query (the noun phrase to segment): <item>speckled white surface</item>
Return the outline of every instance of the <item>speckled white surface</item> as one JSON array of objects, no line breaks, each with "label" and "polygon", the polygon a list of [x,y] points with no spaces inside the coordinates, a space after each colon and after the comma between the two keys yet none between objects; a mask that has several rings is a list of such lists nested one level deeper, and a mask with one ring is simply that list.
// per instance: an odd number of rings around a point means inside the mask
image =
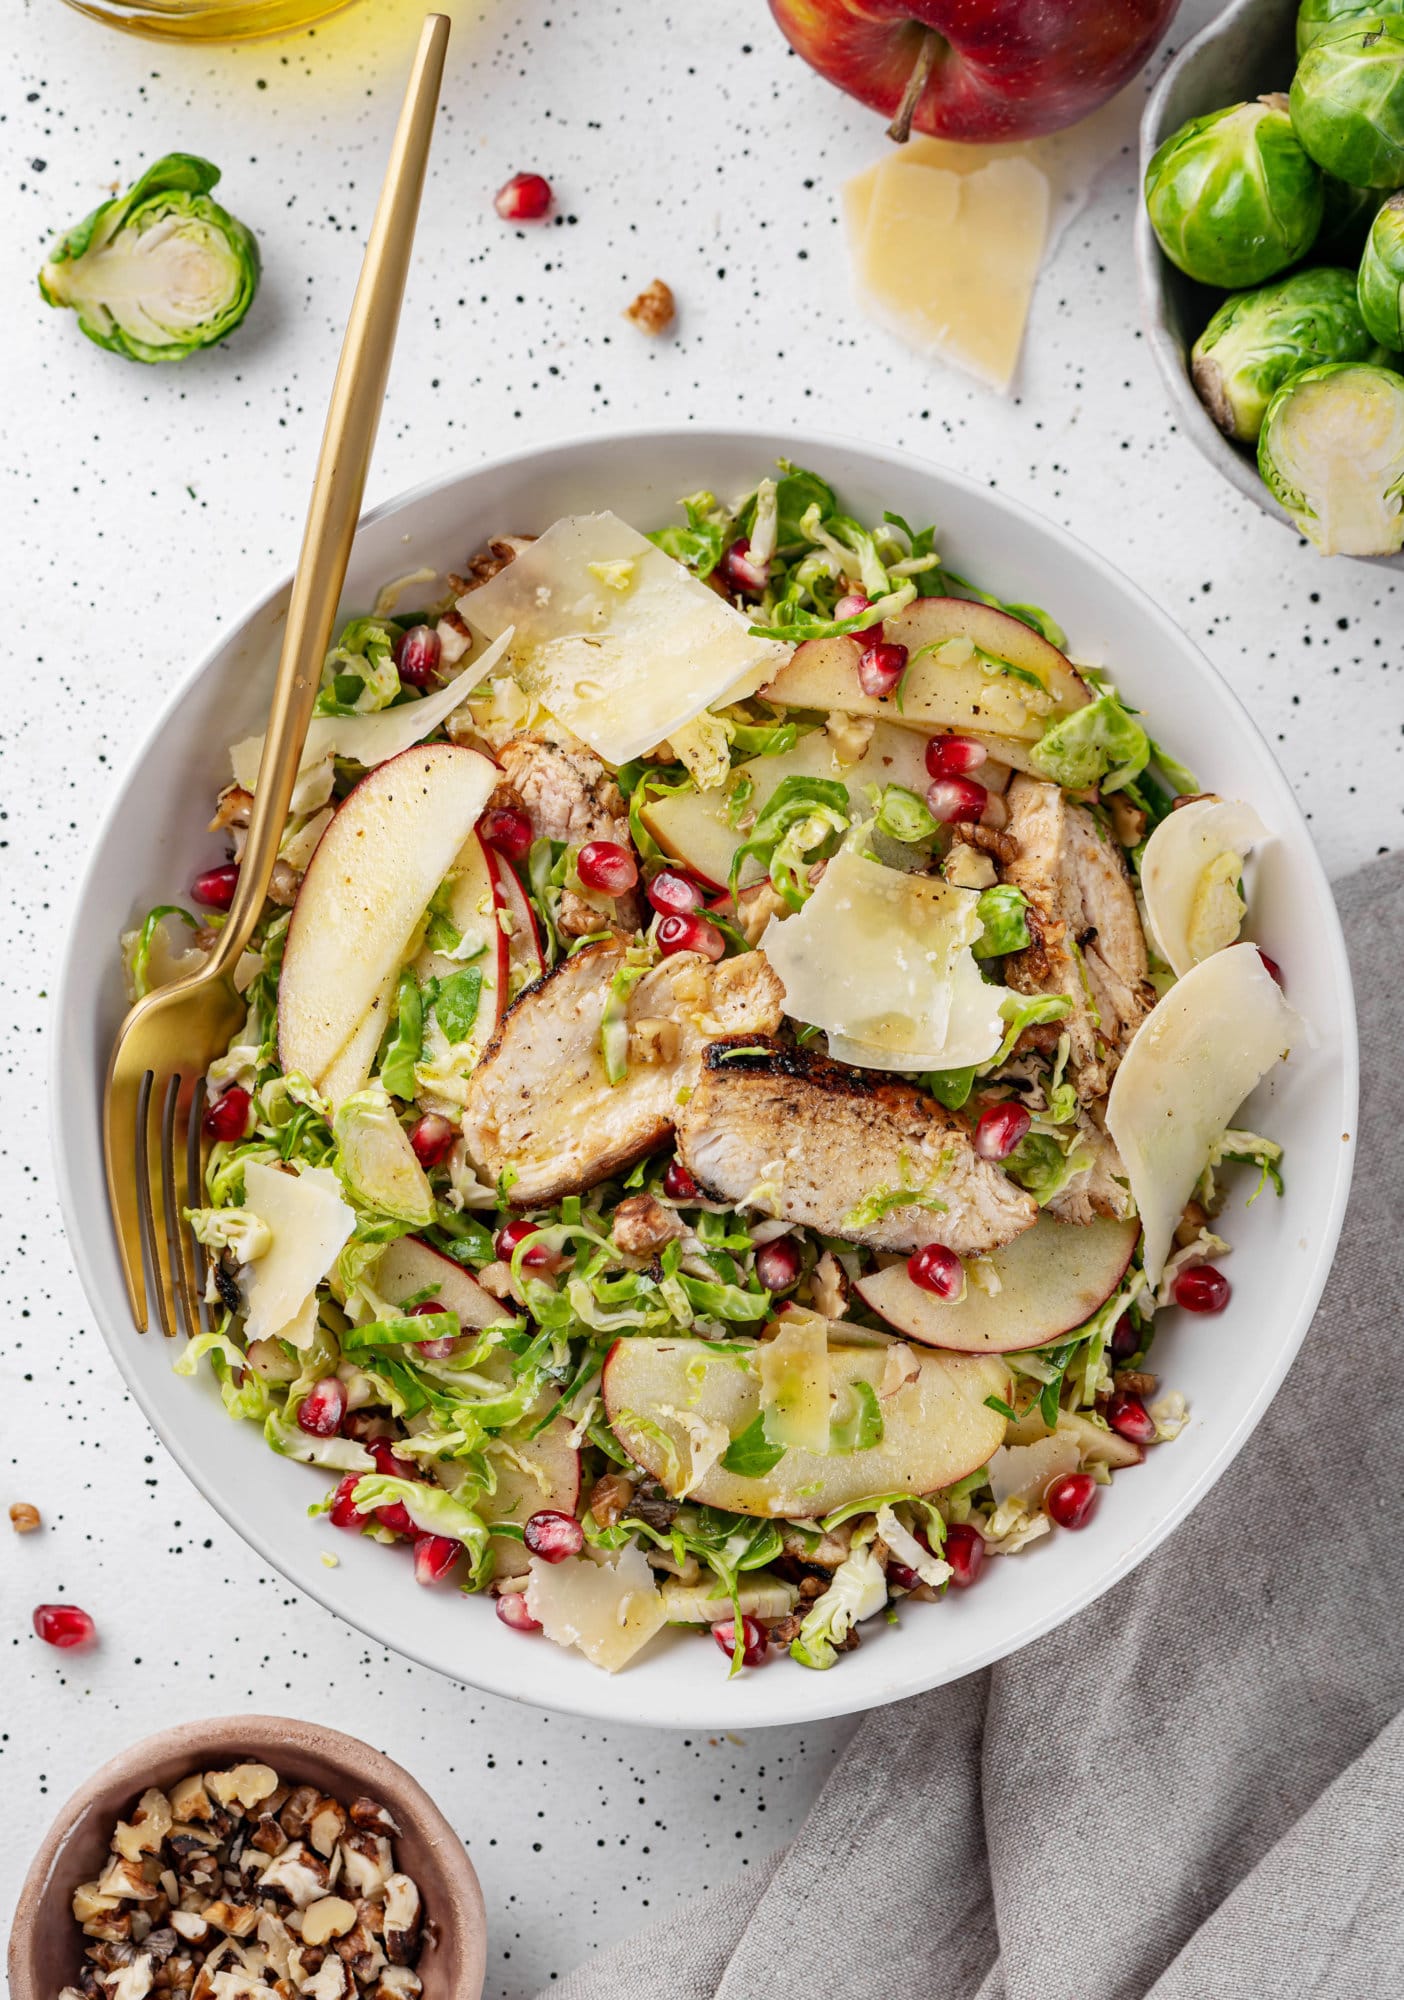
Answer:
[{"label": "speckled white surface", "polygon": [[[389,1749],[429,1785],[465,1837],[483,1879],[491,1926],[487,1993],[522,1996],[637,1924],[765,1854],[791,1832],[847,1735],[843,1722],[740,1739],[605,1731],[480,1697],[379,1652],[268,1574],[160,1454],[93,1330],[59,1233],[45,1134],[46,997],[77,870],[113,778],[166,686],[294,553],[330,377],[419,8],[416,0],[367,0],[310,36],[200,53],[107,34],[52,0],[20,0],[4,22],[6,444],[0,505],[11,612],[0,777],[7,948],[0,961],[0,1260],[8,1327],[0,1359],[0,1504],[25,1497],[44,1510],[44,1534],[0,1543],[0,1904],[7,1907],[50,1810],[107,1750],[176,1717],[258,1705],[328,1719]],[[1099,547],[1173,613],[1250,703],[1306,806],[1329,867],[1338,874],[1397,842],[1404,773],[1398,577],[1357,564],[1321,562],[1217,482],[1169,424],[1138,326],[1129,240],[1135,174],[1130,153],[1112,163],[1041,283],[1018,396],[1007,403],[907,355],[867,327],[849,304],[836,197],[841,179],[879,153],[878,125],[789,58],[759,0],[689,8],[646,0],[509,0],[458,6],[448,85],[369,500],[498,449],[631,421],[780,419],[899,442],[1016,492]],[[261,236],[267,276],[250,320],[227,347],[172,370],[139,370],[98,351],[40,303],[31,280],[50,234],[172,147],[206,152],[226,170],[222,194]],[[522,166],[552,178],[562,220],[515,233],[492,215],[491,191]],[[31,1636],[31,1606],[64,1595],[92,1610],[102,1641],[90,1654],[54,1654]],[[682,306],[676,337],[649,344],[618,313],[653,275],[672,283]],[[110,948],[103,913],[89,913],[94,951]],[[1213,10],[1191,0],[1177,42]]]}]

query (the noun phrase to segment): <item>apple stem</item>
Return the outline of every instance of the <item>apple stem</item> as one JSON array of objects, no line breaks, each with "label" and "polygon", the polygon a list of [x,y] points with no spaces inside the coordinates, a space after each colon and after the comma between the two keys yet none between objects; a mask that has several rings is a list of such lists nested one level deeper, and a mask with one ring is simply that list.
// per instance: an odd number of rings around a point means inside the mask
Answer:
[{"label": "apple stem", "polygon": [[936,30],[928,28],[922,31],[916,58],[896,113],[887,130],[887,135],[894,143],[904,144],[909,140],[914,113],[928,82],[944,39]]}]

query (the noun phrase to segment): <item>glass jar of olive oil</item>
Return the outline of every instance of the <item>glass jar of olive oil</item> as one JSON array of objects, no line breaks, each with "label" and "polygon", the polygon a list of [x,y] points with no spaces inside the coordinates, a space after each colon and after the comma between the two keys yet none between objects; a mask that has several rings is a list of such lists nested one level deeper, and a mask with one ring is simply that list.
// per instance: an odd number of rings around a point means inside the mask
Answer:
[{"label": "glass jar of olive oil", "polygon": [[69,4],[88,16],[131,32],[174,40],[236,40],[297,29],[339,10],[349,0],[69,0]]}]

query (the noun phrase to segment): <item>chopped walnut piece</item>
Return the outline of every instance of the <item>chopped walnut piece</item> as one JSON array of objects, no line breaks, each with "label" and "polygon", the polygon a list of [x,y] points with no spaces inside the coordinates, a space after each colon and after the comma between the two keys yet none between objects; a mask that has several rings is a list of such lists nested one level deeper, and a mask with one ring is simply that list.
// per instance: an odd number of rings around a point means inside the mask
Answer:
[{"label": "chopped walnut piece", "polygon": [[247,829],[254,801],[253,795],[236,784],[226,788],[219,796],[216,813],[209,824],[208,831],[215,832],[231,827]]},{"label": "chopped walnut piece", "polygon": [[676,314],[676,303],[672,289],[662,280],[656,278],[638,294],[623,315],[642,331],[652,336],[662,335],[674,321]]},{"label": "chopped walnut piece", "polygon": [[683,1226],[675,1211],[666,1207],[649,1194],[639,1194],[628,1197],[620,1203],[614,1214],[611,1231],[614,1244],[626,1256],[649,1257],[683,1233]]},{"label": "chopped walnut piece", "polygon": [[133,1815],[132,1824],[118,1821],[112,1840],[113,1849],[129,1860],[139,1863],[143,1855],[158,1853],[173,1824],[173,1815],[171,1805],[165,1794],[153,1787],[143,1794]]},{"label": "chopped walnut piece", "polygon": [[42,1524],[39,1509],[30,1503],[21,1501],[10,1504],[9,1517],[12,1527],[16,1533],[27,1534],[36,1531]]},{"label": "chopped walnut piece", "polygon": [[369,1830],[356,1829],[344,1839],[338,1850],[345,1880],[356,1895],[369,1897],[381,1894],[392,1870],[390,1844],[387,1839]]},{"label": "chopped walnut piece", "polygon": [[742,895],[739,905],[739,924],[747,943],[753,947],[758,944],[772,920],[782,920],[790,914],[788,905],[769,882],[765,880],[753,890]]},{"label": "chopped walnut piece", "polygon": [[352,1824],[359,1829],[370,1829],[397,1836],[402,1831],[385,1806],[363,1795],[352,1801],[349,1812]]},{"label": "chopped walnut piece", "polygon": [[97,1884],[99,1895],[122,1899],[132,1898],[141,1901],[151,1900],[159,1893],[156,1887],[148,1882],[139,1864],[117,1854],[111,1858],[107,1867]]},{"label": "chopped walnut piece", "polygon": [[1147,813],[1135,806],[1120,791],[1105,795],[1102,802],[1108,814],[1113,832],[1120,845],[1135,848],[1144,839],[1147,825]]},{"label": "chopped walnut piece", "polygon": [[302,1987],[303,2000],[340,2000],[351,1992],[351,1975],[342,1960],[334,1955],[328,1955],[323,1961],[313,1978]]},{"label": "chopped walnut piece", "polygon": [[324,1944],[333,1939],[342,1937],[353,1928],[357,1920],[355,1906],[341,1897],[333,1896],[322,1899],[306,1908],[302,1918],[302,1936],[305,1944]]},{"label": "chopped walnut piece", "polygon": [[207,1905],[202,1914],[208,1923],[231,1937],[242,1938],[251,1935],[257,1925],[258,1911],[254,1906],[233,1904],[221,1898]]},{"label": "chopped walnut piece", "polygon": [[301,873],[284,860],[280,859],[275,862],[267,892],[269,900],[283,907],[289,908],[295,903],[302,878]]},{"label": "chopped walnut piece", "polygon": [[616,1472],[607,1472],[594,1484],[589,1499],[589,1511],[600,1527],[613,1527],[629,1509],[634,1497],[634,1484],[627,1476]]},{"label": "chopped walnut piece", "polygon": [[311,1815],[322,1796],[315,1787],[308,1785],[299,1785],[293,1791],[279,1813],[279,1822],[284,1832],[293,1840],[301,1838]]},{"label": "chopped walnut piece", "polygon": [[989,854],[974,846],[958,840],[952,846],[942,866],[942,874],[946,882],[956,887],[974,890],[982,890],[993,886],[998,879],[996,867]]},{"label": "chopped walnut piece", "polygon": [[174,1821],[180,1823],[204,1822],[214,1817],[215,1808],[206,1790],[203,1775],[196,1772],[179,1782],[171,1791],[169,1797]]},{"label": "chopped walnut piece", "polygon": [[1154,1394],[1158,1387],[1158,1376],[1145,1370],[1120,1369],[1113,1372],[1113,1383],[1116,1390],[1141,1397]]},{"label": "chopped walnut piece", "polygon": [[876,727],[876,718],[869,716],[851,716],[838,711],[830,711],[825,726],[825,733],[833,747],[835,758],[841,767],[850,766],[860,761],[869,746]]},{"label": "chopped walnut piece", "polygon": [[260,1894],[276,1888],[282,1891],[297,1908],[303,1909],[322,1896],[330,1885],[330,1872],[327,1863],[306,1848],[303,1842],[295,1841],[283,1853],[272,1860],[259,1879],[258,1888]]},{"label": "chopped walnut piece", "polygon": [[831,1251],[825,1250],[820,1257],[810,1278],[810,1292],[815,1310],[831,1320],[843,1317],[848,1307],[848,1282],[844,1271]]},{"label": "chopped walnut piece", "polygon": [[680,1038],[679,1026],[675,1021],[665,1018],[655,1019],[647,1018],[628,1024],[628,1059],[630,1063],[653,1064],[671,1064],[677,1057]]},{"label": "chopped walnut piece", "polygon": [[386,1968],[369,1996],[369,2000],[417,2000],[422,1992],[422,1983],[416,1973],[408,1967],[392,1966]]},{"label": "chopped walnut piece", "polygon": [[309,1820],[308,1837],[316,1851],[328,1859],[349,1826],[347,1811],[335,1799],[323,1798]]},{"label": "chopped walnut piece", "polygon": [[278,1788],[278,1774],[267,1764],[250,1762],[238,1765],[227,1771],[206,1774],[206,1786],[211,1795],[226,1807],[236,1803],[246,1808],[252,1808],[270,1797]]},{"label": "chopped walnut piece", "polygon": [[407,1876],[398,1873],[391,1876],[386,1883],[384,1910],[385,1951],[391,1962],[397,1964],[414,1964],[420,1949],[421,1905],[419,1892],[415,1883]]}]

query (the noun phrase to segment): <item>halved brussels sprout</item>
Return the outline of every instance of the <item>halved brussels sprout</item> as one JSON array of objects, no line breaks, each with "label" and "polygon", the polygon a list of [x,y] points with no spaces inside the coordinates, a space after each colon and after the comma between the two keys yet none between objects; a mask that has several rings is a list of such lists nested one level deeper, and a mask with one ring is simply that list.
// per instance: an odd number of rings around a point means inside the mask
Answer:
[{"label": "halved brussels sprout", "polygon": [[1377,340],[1395,350],[1404,349],[1404,193],[1395,193],[1381,206],[1372,225],[1358,273],[1358,302],[1365,325]]},{"label": "halved brussels sprout", "polygon": [[1348,270],[1326,267],[1300,271],[1256,291],[1234,294],[1218,308],[1191,351],[1192,375],[1198,393],[1221,430],[1241,442],[1255,443],[1269,400],[1285,380],[1305,369],[1325,362],[1382,361],[1389,357],[1367,330],[1357,298],[1355,275]]},{"label": "halved brussels sprout", "polygon": [[1264,418],[1258,449],[1259,470],[1269,489],[1303,533],[1322,553],[1367,556],[1395,554],[1404,544],[1404,377],[1387,367],[1360,363],[1317,366],[1292,377],[1275,393]]},{"label": "halved brussels sprout", "polygon": [[57,241],[39,276],[40,291],[50,305],[75,309],[83,332],[98,345],[133,360],[149,363],[178,360],[225,337],[245,316],[256,292],[260,271],[257,243],[247,228],[208,196],[220,177],[220,169],[195,155],[170,154],[155,162],[125,194],[104,203]]},{"label": "halved brussels sprout", "polygon": [[1278,94],[1193,119],[1159,147],[1146,170],[1145,195],[1150,219],[1165,254],[1187,275],[1206,284],[1239,290],[1262,282],[1294,262],[1310,248],[1321,225],[1324,203],[1322,176],[1296,137],[1285,98]]},{"label": "halved brussels sprout", "polygon": [[1404,20],[1371,15],[1361,29],[1317,42],[1304,56],[1293,79],[1290,96],[1291,118],[1302,145],[1322,169],[1348,184],[1363,188],[1392,189],[1404,185]]},{"label": "halved brussels sprout", "polygon": [[1404,15],[1404,0],[1302,0],[1297,19],[1296,44],[1299,58],[1319,41],[1357,29],[1367,18]]}]

